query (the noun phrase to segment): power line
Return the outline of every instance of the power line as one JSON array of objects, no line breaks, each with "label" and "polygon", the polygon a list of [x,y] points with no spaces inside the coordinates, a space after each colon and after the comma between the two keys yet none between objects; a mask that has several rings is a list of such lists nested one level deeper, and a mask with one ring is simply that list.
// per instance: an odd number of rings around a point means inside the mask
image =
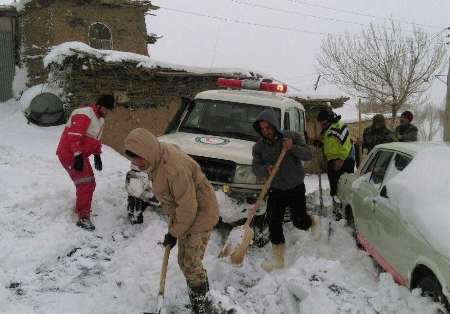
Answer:
[{"label": "power line", "polygon": [[288,14],[293,15],[309,17],[317,19],[325,20],[334,22],[338,22],[356,25],[363,26],[366,24],[347,20],[339,19],[328,17],[303,13],[296,11],[294,11],[283,9],[267,6],[259,4],[255,4],[250,2],[237,0],[229,0],[231,1],[241,5],[251,6],[252,7],[264,9]]},{"label": "power line", "polygon": [[[307,30],[302,28],[296,28],[274,25],[250,22],[232,18],[217,16],[179,9],[162,6],[159,6],[161,9],[174,12],[195,16],[208,18],[229,23],[239,24],[265,28],[274,29],[293,32],[304,33],[314,35],[324,36],[333,33],[327,33]],[[350,21],[342,20],[314,15],[305,14],[298,12],[275,8],[262,5],[254,4],[249,2],[245,2],[240,0],[230,0],[236,3],[256,7],[262,8],[275,11],[297,15],[304,15],[337,22],[343,22],[352,24],[356,24],[361,26],[365,26],[366,24],[359,23]],[[443,33],[442,29],[438,34]],[[286,0],[289,1],[295,1],[293,0]],[[354,37],[360,37],[355,35]],[[421,25],[419,24],[413,24],[416,25]],[[445,28],[445,30],[449,28]]]},{"label": "power line", "polygon": [[416,23],[404,20],[384,17],[376,16],[371,14],[365,13],[358,11],[342,9],[331,7],[319,4],[312,3],[304,1],[296,0],[285,0],[287,1],[296,4],[325,9],[333,11],[345,13],[360,16],[373,18],[375,19],[390,20],[406,24],[431,28],[442,28],[442,26],[424,24]]},{"label": "power line", "polygon": [[[362,26],[367,26],[367,23],[363,23],[347,20],[339,19],[317,15],[308,14],[299,12],[267,6],[253,3],[247,1],[235,0],[229,0],[237,4],[249,6],[256,8],[264,9],[269,10],[274,12],[278,12],[293,15],[310,17],[312,18],[330,21],[333,22],[337,22],[355,25]],[[412,30],[404,30],[409,33],[414,33],[414,31]],[[417,25],[419,24],[414,24]],[[360,36],[355,36],[358,37]]]},{"label": "power line", "polygon": [[322,36],[327,35],[327,33],[307,30],[299,28],[294,28],[281,26],[250,22],[237,19],[217,16],[190,11],[172,8],[167,7],[163,6],[159,6],[161,9],[174,12],[190,15],[208,18],[226,22],[228,23],[232,23],[267,28],[293,32],[304,33],[312,35],[318,35]]}]

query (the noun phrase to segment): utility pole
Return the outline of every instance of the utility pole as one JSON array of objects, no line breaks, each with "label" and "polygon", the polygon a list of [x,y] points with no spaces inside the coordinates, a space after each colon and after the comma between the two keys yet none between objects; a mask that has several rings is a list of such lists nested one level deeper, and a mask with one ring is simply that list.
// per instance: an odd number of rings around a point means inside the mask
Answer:
[{"label": "utility pole", "polygon": [[444,141],[450,141],[450,61],[449,64],[449,68],[447,78],[447,88],[446,105],[444,123]]}]

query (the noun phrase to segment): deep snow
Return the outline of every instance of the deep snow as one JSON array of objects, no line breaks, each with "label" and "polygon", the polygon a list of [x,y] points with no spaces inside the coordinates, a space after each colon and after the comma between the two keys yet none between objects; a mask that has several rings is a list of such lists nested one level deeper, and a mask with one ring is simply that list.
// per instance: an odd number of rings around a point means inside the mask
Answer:
[{"label": "deep snow", "polygon": [[[159,282],[159,275],[163,250],[159,244],[166,230],[166,219],[160,212],[145,211],[143,225],[129,225],[126,216],[126,192],[124,187],[125,175],[129,168],[129,162],[110,148],[104,147],[103,159],[104,171],[96,172],[97,184],[93,205],[93,221],[98,229],[92,233],[74,226],[75,218],[72,213],[75,197],[72,183],[56,158],[55,151],[62,126],[43,128],[27,124],[16,101],[11,100],[0,105],[0,313],[16,314],[39,313],[45,314],[136,313],[154,310]],[[235,308],[238,313],[293,313],[312,314],[335,313],[417,313],[422,314],[435,313],[437,305],[425,298],[419,297],[419,291],[410,292],[394,283],[389,274],[378,276],[372,261],[364,252],[357,249],[348,229],[340,222],[335,224],[330,244],[325,236],[318,242],[313,241],[309,232],[298,231],[288,223],[285,228],[287,243],[287,268],[267,275],[260,267],[261,260],[270,253],[270,244],[263,248],[251,247],[242,267],[234,267],[216,257],[225,240],[227,234],[218,230],[214,232],[206,253],[205,262],[214,299],[225,308]],[[166,290],[166,303],[169,313],[189,313],[185,306],[188,302],[184,280],[176,262],[176,249],[171,253]],[[317,189],[316,177],[307,177],[307,189],[309,193]],[[309,196],[309,200],[317,204],[317,191]],[[324,233],[328,224],[324,218],[322,224]]]}]

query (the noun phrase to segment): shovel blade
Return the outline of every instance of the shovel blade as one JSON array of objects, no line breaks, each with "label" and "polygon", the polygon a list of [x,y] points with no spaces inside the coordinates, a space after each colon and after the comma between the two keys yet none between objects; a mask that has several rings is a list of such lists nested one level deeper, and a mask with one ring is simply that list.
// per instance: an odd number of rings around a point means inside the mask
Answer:
[{"label": "shovel blade", "polygon": [[154,312],[144,312],[141,314],[166,314],[166,309],[164,307],[164,296],[162,295],[158,295],[156,311]]}]

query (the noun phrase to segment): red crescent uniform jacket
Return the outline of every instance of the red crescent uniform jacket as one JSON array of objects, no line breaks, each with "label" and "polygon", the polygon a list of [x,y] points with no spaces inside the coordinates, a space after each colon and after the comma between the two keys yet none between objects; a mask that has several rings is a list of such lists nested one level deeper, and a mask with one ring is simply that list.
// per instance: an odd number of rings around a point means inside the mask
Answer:
[{"label": "red crescent uniform jacket", "polygon": [[56,154],[64,158],[73,158],[74,155],[82,154],[87,157],[93,154],[101,154],[101,140],[100,142],[104,124],[104,119],[99,114],[94,104],[91,105],[74,110],[67,121],[59,142]]}]

